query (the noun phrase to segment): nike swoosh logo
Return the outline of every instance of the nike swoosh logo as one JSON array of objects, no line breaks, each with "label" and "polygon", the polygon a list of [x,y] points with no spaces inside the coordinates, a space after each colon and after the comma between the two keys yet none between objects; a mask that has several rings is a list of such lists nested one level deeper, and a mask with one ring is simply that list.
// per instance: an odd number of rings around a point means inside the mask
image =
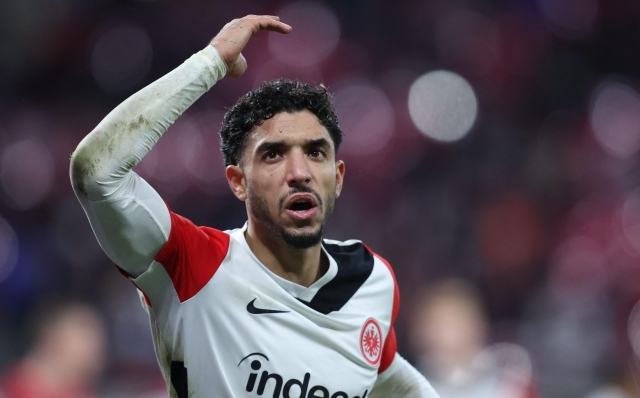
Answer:
[{"label": "nike swoosh logo", "polygon": [[268,314],[283,313],[287,313],[291,311],[273,310],[267,309],[263,309],[255,307],[254,303],[256,299],[255,298],[250,302],[248,303],[246,308],[249,313],[254,314]]}]

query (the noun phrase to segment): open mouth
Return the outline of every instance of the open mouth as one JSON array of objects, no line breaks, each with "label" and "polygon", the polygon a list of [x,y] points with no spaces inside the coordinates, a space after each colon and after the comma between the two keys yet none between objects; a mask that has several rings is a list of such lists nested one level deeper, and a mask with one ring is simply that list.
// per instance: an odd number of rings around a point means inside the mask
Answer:
[{"label": "open mouth", "polygon": [[314,195],[308,194],[304,194],[300,195],[298,194],[290,198],[286,205],[286,212],[293,218],[299,220],[307,220],[313,217],[316,213],[318,209],[318,203]]},{"label": "open mouth", "polygon": [[292,203],[289,207],[290,210],[294,211],[303,212],[309,210],[314,206],[310,201],[304,200]]}]

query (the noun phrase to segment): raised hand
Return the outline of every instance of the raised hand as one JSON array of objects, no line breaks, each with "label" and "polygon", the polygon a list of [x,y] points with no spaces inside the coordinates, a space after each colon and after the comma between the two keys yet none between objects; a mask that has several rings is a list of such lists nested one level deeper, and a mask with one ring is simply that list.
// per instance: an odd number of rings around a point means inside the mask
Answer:
[{"label": "raised hand", "polygon": [[267,30],[287,34],[291,32],[292,27],[280,21],[279,17],[264,15],[260,16],[254,15],[249,15],[239,19],[235,19],[224,26],[220,32],[211,40],[210,44],[214,46],[218,51],[222,59],[227,64],[227,76],[236,77],[240,76],[247,70],[247,61],[241,53],[252,35],[262,30]]}]

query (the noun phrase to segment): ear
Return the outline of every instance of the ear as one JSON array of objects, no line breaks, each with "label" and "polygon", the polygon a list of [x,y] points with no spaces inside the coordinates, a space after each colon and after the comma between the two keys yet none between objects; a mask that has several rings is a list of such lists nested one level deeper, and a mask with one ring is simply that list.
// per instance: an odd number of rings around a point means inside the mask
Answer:
[{"label": "ear", "polygon": [[238,166],[234,165],[230,165],[226,168],[225,172],[229,185],[234,195],[241,201],[245,201],[247,197],[246,192],[246,182],[243,170]]},{"label": "ear", "polygon": [[339,197],[342,189],[345,172],[345,165],[343,161],[342,160],[338,160],[337,162],[336,160],[336,183],[335,194],[336,198]]}]

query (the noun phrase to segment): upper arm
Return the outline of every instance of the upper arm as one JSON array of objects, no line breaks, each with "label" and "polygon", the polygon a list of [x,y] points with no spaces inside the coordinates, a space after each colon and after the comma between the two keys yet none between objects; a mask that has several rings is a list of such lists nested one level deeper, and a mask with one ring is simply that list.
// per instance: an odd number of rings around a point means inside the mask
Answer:
[{"label": "upper arm", "polygon": [[218,80],[226,74],[226,67],[214,47],[208,46],[175,69],[131,96],[108,114],[80,143],[71,157],[70,175],[73,188],[86,212],[99,243],[112,260],[131,276],[136,277],[145,272],[167,240],[171,227],[169,212],[159,195],[142,179],[131,170],[150,150],[174,121]]},{"label": "upper arm", "polygon": [[227,255],[230,243],[230,235],[217,229],[206,227],[197,227],[189,220],[170,211],[172,228],[168,240],[155,259],[166,272],[172,283],[180,302],[184,302],[197,294],[209,281],[217,271]]},{"label": "upper arm", "polygon": [[114,263],[124,271],[133,277],[137,277],[146,271],[167,241],[171,230],[171,220],[168,208],[157,192],[145,181],[134,172],[130,172],[124,179],[116,191],[110,196],[103,200],[90,200],[78,194],[81,203],[89,219],[92,228],[101,247]]}]

